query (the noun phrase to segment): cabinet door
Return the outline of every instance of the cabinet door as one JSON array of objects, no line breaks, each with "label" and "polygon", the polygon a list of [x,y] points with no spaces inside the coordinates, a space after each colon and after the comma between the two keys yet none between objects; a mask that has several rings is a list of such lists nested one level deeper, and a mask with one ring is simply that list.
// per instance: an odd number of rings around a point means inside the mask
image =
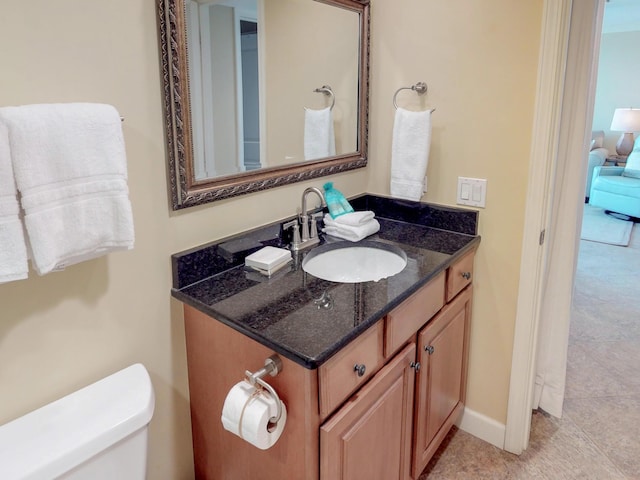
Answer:
[{"label": "cabinet door", "polygon": [[418,360],[421,366],[416,385],[416,408],[415,419],[413,474],[416,479],[427,464],[450,429],[458,419],[463,410],[465,398],[469,323],[471,308],[472,289],[470,285],[439,313],[418,335]]},{"label": "cabinet door", "polygon": [[412,364],[415,358],[416,346],[413,342],[400,352],[364,386],[351,397],[343,407],[339,410],[321,427],[320,440],[320,478],[324,480],[404,480],[410,478],[411,444],[415,374]]}]

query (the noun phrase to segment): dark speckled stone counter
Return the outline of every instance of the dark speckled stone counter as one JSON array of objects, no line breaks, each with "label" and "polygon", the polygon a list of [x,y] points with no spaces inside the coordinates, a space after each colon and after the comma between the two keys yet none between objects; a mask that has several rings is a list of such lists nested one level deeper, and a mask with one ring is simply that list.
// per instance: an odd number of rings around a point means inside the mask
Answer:
[{"label": "dark speckled stone counter", "polygon": [[[480,241],[477,231],[477,211],[392,199],[371,195],[363,195],[349,200],[356,210],[373,210],[381,226],[380,232],[366,239],[396,245],[406,253],[408,262],[404,270],[395,276],[375,282],[345,284],[326,281],[304,272],[300,266],[306,250],[294,255],[294,263],[268,278],[244,268],[244,257],[266,245],[284,246],[280,226],[285,220],[224,240],[172,255],[174,283],[172,293],[174,297],[254,339],[306,368],[316,368],[468,251],[477,247]],[[336,241],[329,236],[322,241]]]}]

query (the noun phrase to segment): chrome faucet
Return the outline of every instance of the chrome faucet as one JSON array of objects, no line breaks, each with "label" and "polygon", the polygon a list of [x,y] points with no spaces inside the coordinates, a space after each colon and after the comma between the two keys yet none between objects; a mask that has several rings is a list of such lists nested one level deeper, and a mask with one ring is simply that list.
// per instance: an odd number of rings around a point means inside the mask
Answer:
[{"label": "chrome faucet", "polygon": [[309,187],[304,190],[302,197],[301,212],[297,221],[292,221],[282,226],[285,228],[294,228],[294,237],[291,246],[292,250],[296,251],[318,243],[319,241],[317,230],[316,219],[322,216],[322,212],[318,212],[311,215],[308,214],[307,205],[307,195],[314,192],[319,198],[321,203],[320,206],[325,206],[324,197],[322,191],[315,187]]},{"label": "chrome faucet", "polygon": [[309,219],[307,208],[307,204],[306,200],[309,193],[315,193],[319,197],[321,208],[324,204],[324,197],[322,192],[318,188],[314,187],[309,187],[304,190],[302,195],[301,214],[300,218],[301,222],[302,238],[302,242],[316,238],[317,240],[317,231],[315,225],[315,221],[312,221],[311,235],[310,235],[308,219]]}]

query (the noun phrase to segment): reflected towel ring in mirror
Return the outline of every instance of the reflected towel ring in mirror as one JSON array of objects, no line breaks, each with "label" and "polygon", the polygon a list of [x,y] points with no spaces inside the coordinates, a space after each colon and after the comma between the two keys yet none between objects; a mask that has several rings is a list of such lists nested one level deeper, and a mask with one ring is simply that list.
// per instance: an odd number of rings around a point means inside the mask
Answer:
[{"label": "reflected towel ring in mirror", "polygon": [[320,88],[316,88],[313,92],[322,93],[331,97],[331,102],[332,102],[330,107],[331,111],[335,105],[335,95],[331,87],[327,85],[324,85]]}]

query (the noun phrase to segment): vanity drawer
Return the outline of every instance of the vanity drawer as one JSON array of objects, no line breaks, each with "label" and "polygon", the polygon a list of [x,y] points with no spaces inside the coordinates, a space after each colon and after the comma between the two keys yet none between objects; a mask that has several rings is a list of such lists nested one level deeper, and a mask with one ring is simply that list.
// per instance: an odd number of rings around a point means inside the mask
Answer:
[{"label": "vanity drawer", "polygon": [[362,384],[368,380],[383,364],[383,356],[382,352],[384,325],[381,320],[339,352],[327,362],[319,367],[318,371],[319,385],[319,406],[321,418],[325,418],[345,399]]},{"label": "vanity drawer", "polygon": [[446,295],[447,302],[451,301],[461,290],[471,283],[473,275],[473,266],[475,251],[471,251],[465,255],[447,270],[447,282]]},{"label": "vanity drawer", "polygon": [[389,357],[397,350],[412,336],[436,313],[444,306],[445,274],[444,271],[415,293],[399,306],[390,312],[386,318],[386,325],[384,350],[385,358]]}]

